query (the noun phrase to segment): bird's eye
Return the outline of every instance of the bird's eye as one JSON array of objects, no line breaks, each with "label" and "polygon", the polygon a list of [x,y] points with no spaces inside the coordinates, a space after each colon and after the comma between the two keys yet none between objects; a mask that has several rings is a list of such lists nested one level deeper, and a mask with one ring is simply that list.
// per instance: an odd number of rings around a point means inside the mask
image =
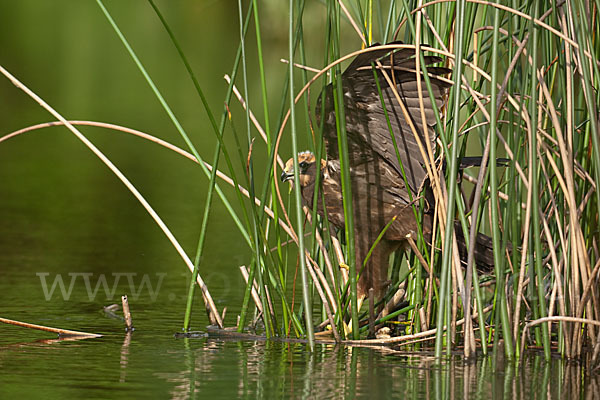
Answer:
[{"label": "bird's eye", "polygon": [[308,165],[307,162],[303,161],[299,163],[299,165],[301,169],[305,169],[307,166]]}]

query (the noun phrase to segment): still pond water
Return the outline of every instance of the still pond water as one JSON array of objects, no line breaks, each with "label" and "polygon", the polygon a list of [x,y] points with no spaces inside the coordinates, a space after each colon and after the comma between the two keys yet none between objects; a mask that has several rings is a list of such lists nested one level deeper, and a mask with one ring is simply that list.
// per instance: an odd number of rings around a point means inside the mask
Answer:
[{"label": "still pond water", "polygon": [[[175,339],[173,335],[181,329],[189,273],[157,227],[120,183],[64,128],[52,128],[20,136],[0,145],[0,316],[39,324],[104,334],[103,338],[60,342],[51,334],[4,325],[0,326],[0,399],[29,398],[434,398],[599,398],[600,378],[588,376],[581,367],[554,360],[548,364],[535,355],[526,357],[519,366],[490,358],[467,364],[458,357],[436,365],[427,354],[409,355],[384,349],[319,346],[310,354],[303,345],[199,339]],[[135,69],[94,2],[20,0],[0,3],[0,62],[69,118],[112,122],[140,129],[181,145],[182,141]],[[125,172],[163,218],[189,253],[196,247],[207,180],[193,164],[155,146],[121,134],[88,128],[83,131]],[[215,142],[197,96],[162,28],[145,1],[105,1],[178,115],[204,157],[209,158]],[[237,45],[237,1],[182,1],[159,3],[183,45],[214,110],[220,110],[225,87],[221,76],[230,70]],[[211,216],[202,273],[220,310],[227,306],[226,325],[233,326],[239,311],[244,286],[237,267],[250,261],[249,251],[222,205],[216,200]],[[5,80],[0,78],[0,135],[46,120],[51,118]],[[286,67],[277,61],[287,53],[285,40],[272,35],[278,26],[265,26],[266,65],[271,93],[280,93]],[[128,337],[120,320],[108,317],[102,307],[117,302],[123,293],[128,293],[136,331]],[[208,323],[199,306],[192,327],[201,331]],[[239,106],[231,107],[240,128],[245,118]],[[252,79],[249,89],[259,99],[258,79]],[[276,2],[265,2],[266,12],[277,12]],[[256,63],[249,65],[249,76],[258,76]],[[346,43],[350,49],[357,44],[354,38]],[[250,40],[248,54],[255,52]]]},{"label": "still pond water", "polygon": [[[64,301],[58,296],[50,301],[35,301],[42,290],[39,277],[16,269],[8,272],[10,284],[2,284],[3,314],[47,325],[80,329],[104,334],[103,338],[75,341],[57,340],[50,334],[7,326],[0,327],[0,398],[255,398],[265,399],[276,398],[407,398],[411,399],[512,398],[534,399],[559,398],[597,399],[600,379],[587,377],[581,367],[556,360],[546,364],[541,356],[527,356],[519,366],[489,357],[468,364],[455,357],[437,366],[428,354],[414,355],[383,349],[352,347],[318,346],[312,355],[304,345],[267,342],[227,341],[209,338],[177,339],[172,335],[180,328],[182,303],[172,296],[184,296],[184,285],[174,285],[178,280],[165,277],[154,302],[149,294],[141,294],[134,299],[130,298],[136,331],[132,335],[125,334],[122,321],[109,317],[100,310],[98,299],[91,301],[81,288],[86,283],[75,284],[69,301]],[[11,296],[12,301],[6,304],[6,292],[15,293],[10,287],[18,287],[19,295]],[[207,322],[203,320],[195,322],[199,327]],[[127,290],[126,285],[117,285],[119,289]]]}]

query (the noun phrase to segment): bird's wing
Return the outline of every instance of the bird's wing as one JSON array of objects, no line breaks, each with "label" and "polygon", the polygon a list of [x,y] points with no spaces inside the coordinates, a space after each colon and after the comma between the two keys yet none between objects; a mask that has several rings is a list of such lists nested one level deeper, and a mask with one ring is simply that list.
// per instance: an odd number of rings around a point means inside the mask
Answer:
[{"label": "bird's wing", "polygon": [[[416,231],[414,215],[404,181],[398,178],[398,174],[391,165],[379,157],[374,157],[373,161],[351,166],[352,193],[355,227],[360,226],[360,235],[372,245],[384,226],[391,222],[393,218],[400,218],[404,220],[404,215],[413,219],[411,225],[405,227],[407,231],[412,230]],[[342,229],[345,222],[342,208],[341,185],[341,174],[338,161],[327,163],[337,167],[328,169],[328,179],[324,179],[324,183],[328,181],[335,182],[335,186],[324,186],[324,192],[330,221]],[[405,232],[400,239],[395,238],[399,235],[393,233],[398,229],[393,226],[386,237],[392,240],[403,240]]]},{"label": "bird's wing", "polygon": [[[415,67],[415,54],[413,49],[402,49],[391,52],[387,50],[378,50],[358,55],[342,75],[349,153],[351,165],[372,161],[373,156],[380,157],[388,163],[402,176],[399,158],[406,174],[408,184],[413,194],[417,193],[425,179],[426,173],[418,143],[393,90],[387,82],[381,70],[377,69],[377,77],[381,89],[381,93],[389,119],[388,124],[373,72],[372,63],[379,61],[396,87],[398,93],[405,106],[410,120],[415,128],[421,142],[425,146],[425,132],[421,115]],[[323,135],[326,143],[328,158],[339,159],[333,102],[333,89],[330,84],[325,91],[325,126]],[[432,88],[432,93],[438,109],[442,107],[447,88],[452,84],[440,76],[449,72],[447,68],[429,66],[428,71]],[[432,145],[435,139],[434,131],[430,128],[436,123],[432,102],[427,91],[424,80],[422,80],[424,109],[427,122],[428,139]],[[425,56],[425,64],[430,65],[441,61],[439,57]],[[390,125],[396,142],[396,147],[390,134]]]}]

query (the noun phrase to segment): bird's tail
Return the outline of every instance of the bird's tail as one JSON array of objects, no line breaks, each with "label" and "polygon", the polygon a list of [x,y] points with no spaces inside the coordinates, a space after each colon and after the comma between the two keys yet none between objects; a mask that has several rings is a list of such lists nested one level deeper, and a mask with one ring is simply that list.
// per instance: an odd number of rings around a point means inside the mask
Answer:
[{"label": "bird's tail", "polygon": [[[483,163],[483,157],[479,156],[464,156],[459,161],[459,169],[461,170],[470,167],[481,167]],[[503,167],[508,166],[510,159],[504,158],[496,158],[496,166]],[[444,158],[443,162],[442,167],[445,170],[447,166],[447,162]]]}]

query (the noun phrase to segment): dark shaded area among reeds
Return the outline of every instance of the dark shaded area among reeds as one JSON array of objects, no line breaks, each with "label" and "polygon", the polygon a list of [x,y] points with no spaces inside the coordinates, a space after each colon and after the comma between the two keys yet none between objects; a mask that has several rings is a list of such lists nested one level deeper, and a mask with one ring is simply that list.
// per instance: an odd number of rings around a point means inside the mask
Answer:
[{"label": "dark shaded area among reeds", "polygon": [[[553,352],[568,358],[585,356],[598,362],[600,350],[600,265],[598,221],[600,162],[598,103],[600,82],[598,3],[579,0],[548,5],[544,2],[494,4],[480,1],[428,2],[419,7],[414,1],[330,0],[316,5],[309,1],[290,1],[283,17],[288,19],[288,54],[281,54],[288,66],[285,90],[277,95],[281,105],[274,111],[267,96],[267,79],[264,66],[266,49],[262,47],[261,27],[270,22],[262,16],[260,2],[238,3],[240,39],[222,110],[211,110],[178,42],[154,1],[148,0],[175,45],[204,104],[215,138],[214,156],[206,164],[101,0],[97,2],[186,143],[188,153],[149,136],[145,137],[195,160],[208,176],[206,207],[194,258],[190,258],[152,208],[120,171],[71,123],[37,99],[107,164],[146,208],[175,247],[192,273],[184,329],[189,330],[195,289],[198,284],[212,323],[223,328],[225,323],[202,279],[202,255],[212,203],[222,201],[253,252],[243,273],[248,283],[237,325],[239,333],[249,326],[267,337],[307,338],[311,349],[316,335],[330,334],[334,341],[366,339],[384,324],[391,328],[392,338],[375,340],[415,349],[433,345],[436,358],[462,348],[466,357],[498,347],[509,359],[518,358],[529,348],[542,349],[547,360]],[[399,40],[407,44],[394,47],[414,48],[417,54],[440,55],[453,83],[445,105],[436,115],[436,147],[424,154],[436,203],[432,248],[419,237],[410,242],[410,250],[395,253],[390,260],[390,289],[380,305],[367,302],[359,310],[355,286],[360,267],[354,261],[352,220],[346,220],[346,232],[335,232],[327,219],[303,205],[298,189],[290,191],[277,181],[284,161],[303,149],[306,142],[318,159],[324,157],[322,130],[315,117],[315,101],[325,85],[338,82],[346,62],[374,43],[388,43]],[[472,244],[478,231],[492,237],[494,272],[481,273],[473,264],[472,247],[466,265],[461,264],[453,228],[457,220],[463,237]],[[324,20],[326,34],[321,43],[305,42],[306,13]],[[484,156],[482,168],[466,170],[458,181],[459,159],[466,155]],[[247,108],[248,80],[260,80],[262,104]],[[246,41],[251,38],[259,63],[259,76],[248,76]],[[245,127],[230,125],[230,104],[239,101],[245,113]],[[340,158],[346,158],[344,109],[338,107]],[[307,65],[306,54],[316,50],[327,56],[317,65]],[[220,188],[224,180],[236,189],[234,198],[227,198]],[[357,51],[344,55],[341,43],[352,39]],[[352,214],[349,191],[344,195],[347,218]],[[235,138],[236,146],[227,146],[223,140],[225,132]],[[26,87],[2,68],[1,72],[25,91]],[[268,160],[265,170],[254,169],[255,160]],[[281,142],[291,144],[291,154],[279,150]],[[259,152],[253,149],[254,140],[267,143]],[[350,179],[347,167],[342,169],[343,181]],[[428,96],[428,84],[423,82],[423,96]],[[422,204],[415,203],[415,213],[421,212]],[[506,164],[494,161],[506,157]]]}]

